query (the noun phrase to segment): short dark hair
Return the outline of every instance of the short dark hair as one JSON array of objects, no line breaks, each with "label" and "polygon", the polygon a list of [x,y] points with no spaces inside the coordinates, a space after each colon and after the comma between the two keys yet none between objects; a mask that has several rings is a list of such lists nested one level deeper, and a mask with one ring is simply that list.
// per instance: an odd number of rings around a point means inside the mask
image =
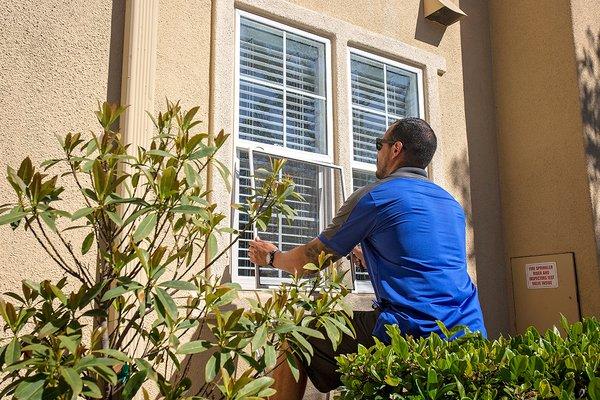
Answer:
[{"label": "short dark hair", "polygon": [[394,122],[389,139],[402,142],[403,146],[406,151],[406,162],[404,166],[423,168],[427,167],[432,159],[437,147],[437,139],[433,130],[427,122],[419,118],[409,117]]}]

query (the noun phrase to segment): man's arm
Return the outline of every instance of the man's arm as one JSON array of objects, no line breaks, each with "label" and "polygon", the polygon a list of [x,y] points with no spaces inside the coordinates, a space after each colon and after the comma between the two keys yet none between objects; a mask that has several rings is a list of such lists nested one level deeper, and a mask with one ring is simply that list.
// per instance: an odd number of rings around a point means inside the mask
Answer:
[{"label": "man's arm", "polygon": [[[298,246],[288,251],[276,253],[273,263],[275,267],[291,274],[295,274],[302,275],[307,271],[302,268],[307,264],[312,263],[318,266],[318,258],[322,251],[333,256],[333,262],[341,257],[325,246],[317,237],[306,244]],[[266,255],[270,252],[278,248],[271,243],[257,238],[250,243],[249,257],[251,262],[260,265],[266,265]]]}]

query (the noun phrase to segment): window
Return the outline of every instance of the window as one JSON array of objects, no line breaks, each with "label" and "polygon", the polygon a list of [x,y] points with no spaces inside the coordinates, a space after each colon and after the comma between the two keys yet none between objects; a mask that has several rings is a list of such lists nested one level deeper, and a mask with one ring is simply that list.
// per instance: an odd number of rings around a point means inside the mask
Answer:
[{"label": "window", "polygon": [[[260,233],[261,238],[274,242],[284,251],[317,236],[331,218],[333,210],[332,182],[333,172],[325,165],[332,163],[331,111],[330,66],[330,46],[328,40],[238,10],[237,16],[236,103],[236,194],[240,203],[249,195],[251,188],[251,164],[254,170],[269,167],[269,157],[288,157],[284,172],[293,176],[297,191],[304,196],[305,202],[291,201],[289,205],[297,211],[298,215],[290,225],[284,217],[274,215],[266,231]],[[247,251],[253,232],[248,232],[240,238],[234,252],[232,273],[233,279],[249,289],[256,283],[255,268],[249,261]],[[286,278],[286,274],[276,269],[260,267],[260,278],[262,284],[276,284]],[[248,215],[240,213],[234,223],[240,228],[248,222]]]},{"label": "window", "polygon": [[[375,139],[383,135],[388,126],[396,120],[411,116],[423,116],[422,83],[421,71],[405,65],[361,51],[353,49],[350,53],[350,81],[353,155],[352,162],[353,191],[376,180],[375,173],[377,152],[375,146]],[[368,274],[366,270],[356,270],[355,275],[357,279],[356,286],[358,290],[370,290],[370,284]]]}]

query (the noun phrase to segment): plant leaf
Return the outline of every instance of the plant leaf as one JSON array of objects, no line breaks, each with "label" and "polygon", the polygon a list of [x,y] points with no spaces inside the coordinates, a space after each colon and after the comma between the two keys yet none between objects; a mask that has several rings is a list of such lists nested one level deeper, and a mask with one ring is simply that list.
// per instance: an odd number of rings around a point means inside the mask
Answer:
[{"label": "plant leaf", "polygon": [[72,396],[73,399],[77,399],[77,397],[81,392],[83,387],[83,383],[81,378],[79,374],[75,370],[71,368],[61,368],[60,370],[61,374],[65,380],[71,388],[73,393]]},{"label": "plant leaf", "polygon": [[177,350],[177,354],[194,354],[202,352],[210,348],[210,342],[203,340],[195,340],[197,341],[192,341],[184,344],[180,346]]},{"label": "plant leaf", "polygon": [[133,242],[137,243],[146,238],[152,231],[156,226],[157,221],[157,217],[155,213],[151,213],[146,216],[138,226],[136,230],[133,235]]}]

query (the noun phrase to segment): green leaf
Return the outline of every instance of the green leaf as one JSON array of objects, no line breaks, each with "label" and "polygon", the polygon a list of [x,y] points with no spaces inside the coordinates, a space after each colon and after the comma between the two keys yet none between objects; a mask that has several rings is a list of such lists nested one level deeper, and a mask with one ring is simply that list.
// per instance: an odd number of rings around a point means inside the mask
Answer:
[{"label": "green leaf", "polygon": [[202,340],[195,340],[197,341],[192,341],[184,344],[180,346],[177,350],[177,354],[194,354],[202,352],[210,348],[212,344],[208,341]]},{"label": "green leaf", "polygon": [[209,259],[210,261],[214,258],[217,253],[218,247],[217,243],[216,236],[211,232],[208,238],[207,251]]},{"label": "green leaf", "polygon": [[132,362],[131,358],[124,353],[118,350],[114,349],[100,349],[95,351],[95,353],[99,353],[104,354],[116,360],[120,361],[124,363],[130,363]]},{"label": "green leaf", "polygon": [[59,335],[61,336],[58,336],[59,341],[62,343],[63,347],[69,350],[69,352],[73,354],[76,353],[77,348],[78,344],[78,337],[72,337],[63,335]]},{"label": "green leaf", "polygon": [[129,400],[133,398],[133,397],[139,390],[146,379],[147,374],[146,371],[138,371],[132,375],[127,382],[123,390],[122,395],[123,400]]},{"label": "green leaf", "polygon": [[189,160],[194,160],[204,158],[208,156],[211,156],[216,151],[216,147],[210,146],[206,146],[193,153],[189,156]]},{"label": "green leaf", "polygon": [[28,214],[24,213],[26,212],[18,211],[14,211],[14,208],[13,211],[12,211],[7,214],[0,216],[0,226],[3,225],[8,224],[19,221]]},{"label": "green leaf", "polygon": [[296,382],[298,382],[300,377],[300,372],[295,357],[290,352],[286,353],[286,359],[289,367]]},{"label": "green leaf", "polygon": [[181,290],[189,290],[194,291],[198,290],[198,287],[193,283],[188,281],[174,280],[169,280],[171,281],[166,281],[159,284],[158,286],[163,287],[171,288]]},{"label": "green leaf", "polygon": [[174,167],[170,166],[164,170],[162,177],[160,178],[159,191],[161,198],[167,198],[169,197],[176,182],[177,177],[176,176],[176,171]]},{"label": "green leaf", "polygon": [[151,213],[146,216],[138,226],[136,230],[133,235],[133,242],[137,243],[146,238],[152,231],[156,227],[157,221],[157,217],[155,213]]},{"label": "green leaf", "polygon": [[42,219],[50,229],[53,232],[57,232],[56,222],[55,224],[56,215],[54,215],[48,212],[44,212],[39,214]]},{"label": "green leaf", "polygon": [[136,284],[119,285],[114,288],[109,290],[105,293],[101,299],[101,302],[107,301],[129,292],[140,289],[144,286],[141,285],[136,283]]},{"label": "green leaf", "polygon": [[266,343],[267,335],[267,329],[266,325],[263,324],[257,329],[255,334],[252,339],[251,343],[253,351],[254,350],[258,350],[258,349],[263,347]]},{"label": "green leaf", "polygon": [[184,171],[186,179],[187,182],[189,186],[193,186],[200,182],[200,178],[199,175],[194,168],[194,166],[190,163],[186,163],[184,166]]},{"label": "green leaf", "polygon": [[5,361],[7,365],[13,364],[17,362],[20,358],[21,354],[21,347],[18,338],[14,337],[7,346],[5,356]]},{"label": "green leaf", "polygon": [[72,392],[72,399],[76,399],[81,392],[83,387],[83,383],[81,378],[75,370],[71,368],[60,368],[60,372],[64,379],[71,388]]},{"label": "green leaf", "polygon": [[84,239],[82,244],[81,251],[82,255],[85,255],[90,249],[93,243],[95,236],[94,232],[90,232]]},{"label": "green leaf", "polygon": [[600,400],[600,379],[599,377],[595,377],[590,380],[590,382],[588,386],[588,395],[591,400]]},{"label": "green leaf", "polygon": [[236,394],[236,399],[241,399],[248,396],[252,396],[258,394],[262,390],[272,385],[274,381],[274,379],[270,377],[264,376],[257,379],[251,381],[242,387]]},{"label": "green leaf", "polygon": [[150,150],[146,151],[146,154],[152,156],[170,157],[174,157],[174,155],[166,151],[162,150],[154,149],[155,150]]},{"label": "green leaf", "polygon": [[102,394],[99,387],[93,382],[88,380],[84,380],[84,388],[82,392],[82,395],[87,396],[93,398],[102,398]]},{"label": "green leaf", "polygon": [[53,294],[65,305],[67,304],[67,299],[65,295],[57,286],[50,284],[50,288]]},{"label": "green leaf", "polygon": [[33,175],[34,169],[30,158],[28,157],[27,157],[22,161],[17,173],[17,176],[20,177],[25,184],[29,184]]},{"label": "green leaf", "polygon": [[92,213],[95,209],[91,207],[85,207],[83,208],[78,210],[71,215],[71,220],[73,221],[86,216]]},{"label": "green leaf", "polygon": [[41,400],[45,384],[45,380],[43,375],[37,375],[37,376],[23,380],[17,387],[14,394],[15,399],[22,400]]},{"label": "green leaf", "polygon": [[119,227],[123,226],[124,221],[123,220],[119,215],[114,212],[110,211],[106,211],[106,213],[113,222]]},{"label": "green leaf", "polygon": [[205,381],[210,383],[214,379],[220,369],[221,362],[221,358],[222,354],[220,353],[214,353],[209,359],[206,364],[205,369]]},{"label": "green leaf", "polygon": [[311,356],[313,356],[314,352],[312,347],[310,343],[301,335],[296,331],[292,331],[292,335],[298,342],[310,355]]},{"label": "green leaf", "polygon": [[161,304],[163,305],[168,316],[174,321],[176,321],[178,317],[178,312],[176,304],[170,295],[164,290],[156,286],[156,295]]},{"label": "green leaf", "polygon": [[277,357],[275,347],[267,344],[265,347],[264,353],[265,363],[265,367],[269,369],[275,366]]},{"label": "green leaf", "polygon": [[171,211],[175,213],[192,214],[201,214],[201,215],[204,219],[208,219],[209,215],[205,208],[197,206],[187,205],[180,205],[180,206],[173,207]]}]

